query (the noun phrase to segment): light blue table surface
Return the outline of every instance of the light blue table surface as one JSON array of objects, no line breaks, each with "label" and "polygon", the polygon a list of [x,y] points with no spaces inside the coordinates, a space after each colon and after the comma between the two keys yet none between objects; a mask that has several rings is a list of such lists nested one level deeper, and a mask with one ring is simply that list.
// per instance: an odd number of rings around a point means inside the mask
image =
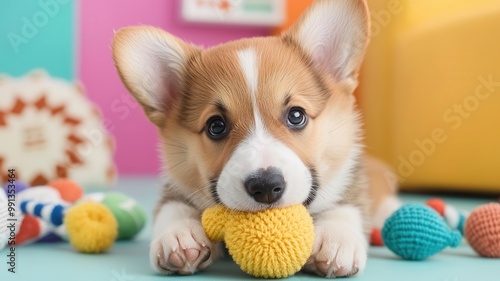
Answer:
[{"label": "light blue table surface", "polygon": [[[117,242],[108,253],[96,255],[81,254],[74,251],[68,243],[44,244],[35,244],[23,246],[17,248],[16,274],[7,271],[7,252],[4,248],[0,253],[0,281],[15,280],[32,281],[39,280],[49,280],[58,281],[62,280],[125,281],[172,280],[249,280],[256,279],[246,275],[228,258],[218,261],[206,271],[193,276],[166,276],[155,275],[149,267],[148,256],[148,248],[151,229],[151,220],[149,220],[145,228],[133,241]],[[369,280],[403,281],[500,281],[500,259],[487,259],[478,257],[468,245],[464,243],[456,249],[448,249],[425,261],[415,262],[401,260],[385,248],[371,248],[365,274],[351,279],[360,281]],[[122,178],[115,189],[136,198],[150,215],[159,192],[160,186],[159,181],[152,178]],[[461,209],[470,210],[474,207],[492,200],[473,198],[469,199],[447,197],[446,201]],[[429,197],[422,195],[403,195],[403,199],[407,202],[423,202]],[[321,278],[304,274],[298,274],[286,280],[321,280]]]}]

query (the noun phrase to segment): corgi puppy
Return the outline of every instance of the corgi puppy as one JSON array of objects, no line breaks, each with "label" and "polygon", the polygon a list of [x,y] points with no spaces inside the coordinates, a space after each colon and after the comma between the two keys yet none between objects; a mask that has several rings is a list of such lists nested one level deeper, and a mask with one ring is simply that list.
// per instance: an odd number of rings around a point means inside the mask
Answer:
[{"label": "corgi puppy", "polygon": [[222,204],[231,209],[253,212],[269,208],[277,208],[304,203],[314,220],[316,239],[312,255],[303,269],[322,276],[331,277],[351,276],[364,271],[367,258],[368,235],[375,220],[380,225],[391,211],[398,207],[395,185],[390,181],[390,170],[375,160],[363,156],[361,124],[353,93],[357,85],[357,75],[369,39],[369,13],[364,0],[316,0],[292,28],[280,36],[244,39],[205,49],[190,44],[160,29],[144,26],[123,28],[116,33],[113,45],[113,56],[119,74],[125,86],[141,105],[148,119],[157,126],[161,139],[161,155],[165,175],[163,193],[156,209],[150,253],[151,266],[158,272],[164,274],[192,274],[211,265],[219,255],[215,246],[206,236],[200,222],[203,209],[216,204]]}]

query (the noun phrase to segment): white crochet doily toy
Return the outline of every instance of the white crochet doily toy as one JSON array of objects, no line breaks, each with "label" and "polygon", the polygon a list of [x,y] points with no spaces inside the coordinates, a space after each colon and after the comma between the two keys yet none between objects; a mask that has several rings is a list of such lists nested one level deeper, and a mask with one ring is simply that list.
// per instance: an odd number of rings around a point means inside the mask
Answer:
[{"label": "white crochet doily toy", "polygon": [[113,141],[103,125],[102,116],[96,106],[91,103],[85,95],[81,85],[70,83],[64,80],[51,77],[43,71],[35,71],[23,77],[17,78],[0,75],[0,183],[6,183],[8,169],[14,168],[17,180],[21,180],[32,186],[43,185],[57,178],[69,178],[83,186],[108,187],[112,185],[116,176],[116,170],[112,159],[113,151]]}]

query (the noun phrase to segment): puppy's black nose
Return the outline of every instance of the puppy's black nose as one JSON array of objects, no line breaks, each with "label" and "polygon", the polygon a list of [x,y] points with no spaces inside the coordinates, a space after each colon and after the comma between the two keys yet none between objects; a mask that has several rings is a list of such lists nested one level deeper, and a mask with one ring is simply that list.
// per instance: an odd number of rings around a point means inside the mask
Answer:
[{"label": "puppy's black nose", "polygon": [[269,167],[266,169],[261,168],[254,173],[249,176],[245,179],[245,186],[246,190],[251,197],[257,202],[268,204],[271,204],[279,200],[285,191],[286,185],[282,172],[278,169],[274,167]]}]

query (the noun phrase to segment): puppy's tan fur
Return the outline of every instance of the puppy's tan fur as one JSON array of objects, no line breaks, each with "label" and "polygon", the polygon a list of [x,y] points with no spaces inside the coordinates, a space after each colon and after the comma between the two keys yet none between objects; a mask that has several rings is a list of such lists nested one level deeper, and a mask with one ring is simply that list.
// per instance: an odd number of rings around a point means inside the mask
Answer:
[{"label": "puppy's tan fur", "polygon": [[[383,181],[391,172],[372,159],[365,161],[360,152],[361,126],[352,93],[356,86],[357,74],[368,40],[368,12],[363,0],[321,0],[291,29],[280,37],[252,38],[228,43],[204,50],[186,43],[162,30],[150,27],[128,27],[117,32],[113,46],[113,56],[123,83],[143,107],[146,115],[158,128],[161,138],[161,150],[165,171],[165,187],[156,211],[157,215],[150,257],[153,268],[162,273],[190,274],[207,266],[216,258],[214,247],[206,238],[199,224],[200,212],[217,202],[214,186],[237,148],[244,143],[255,128],[255,112],[259,112],[267,134],[294,152],[305,166],[314,171],[318,181],[317,186],[302,186],[306,189],[318,189],[311,198],[310,212],[315,218],[317,240],[313,254],[304,269],[324,276],[349,276],[363,270],[366,257],[366,238],[372,224],[370,215],[383,217],[388,213],[377,214],[384,200],[395,193],[395,188],[390,181]],[[344,38],[323,50],[321,44],[305,42],[310,28],[326,28],[311,17],[320,16],[324,8],[345,9],[354,28],[340,24],[338,34]],[[256,53],[258,72],[257,91],[252,94],[238,59],[238,51],[249,50]],[[222,141],[211,140],[205,132],[207,120],[214,115],[224,116],[229,124],[229,135]],[[299,131],[291,130],[283,121],[290,107],[302,107],[309,117],[307,127]],[[339,57],[323,62],[317,52],[326,56],[336,52]],[[370,194],[376,194],[376,206],[370,205]],[[331,235],[331,227],[342,227],[346,228]],[[256,109],[251,102],[255,93]],[[313,40],[327,40],[321,37]]]}]

